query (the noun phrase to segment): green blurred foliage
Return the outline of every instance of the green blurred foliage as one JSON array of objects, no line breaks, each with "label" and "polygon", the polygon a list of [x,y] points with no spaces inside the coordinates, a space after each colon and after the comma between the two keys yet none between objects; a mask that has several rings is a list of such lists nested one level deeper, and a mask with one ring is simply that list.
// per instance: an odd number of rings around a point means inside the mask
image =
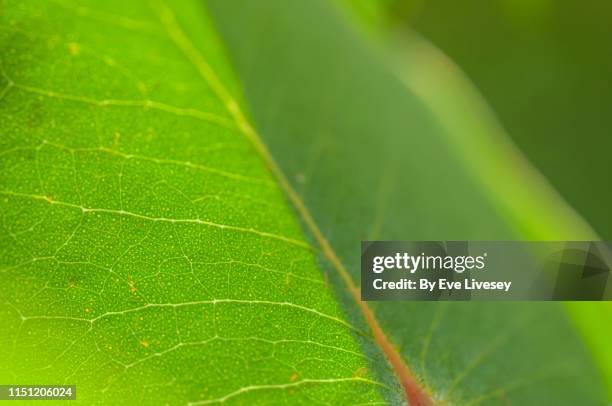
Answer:
[{"label": "green blurred foliage", "polygon": [[377,21],[392,29],[409,26],[429,39],[463,69],[494,110],[503,126],[518,145],[559,191],[590,223],[603,239],[612,239],[612,190],[609,178],[612,140],[612,2],[596,0],[579,1],[569,0],[497,0],[493,1],[481,0],[391,0],[383,2],[356,2]]},{"label": "green blurred foliage", "polygon": [[[489,122],[488,112],[479,108],[462,120],[461,110],[473,104],[472,95],[430,87],[419,90],[434,91],[426,96],[413,92],[377,52],[367,45],[339,11],[324,1],[251,1],[239,3],[209,0],[210,9],[245,90],[245,96],[255,123],[270,150],[354,279],[359,280],[359,241],[363,239],[470,239],[589,238],[594,236],[532,170],[510,147],[498,148],[485,137],[493,124],[479,125],[478,120]],[[377,319],[406,362],[435,400],[449,404],[604,404],[606,397],[601,379],[563,307],[556,303],[453,303],[385,302],[370,304]],[[523,189],[488,183],[491,178],[474,173],[478,167],[513,185],[523,185]],[[444,77],[459,90],[465,85]],[[423,68],[439,68],[417,60]]]},{"label": "green blurred foliage", "polygon": [[[602,239],[612,239],[612,218],[609,214],[612,196],[608,178],[610,170],[608,154],[612,146],[610,134],[612,127],[612,21],[612,3],[594,0],[585,1],[515,0],[482,1],[474,0],[456,2],[445,0],[388,0],[382,1],[348,0],[344,2],[360,19],[360,25],[392,42],[414,30],[437,46],[448,56],[447,67],[455,66],[454,75],[467,75],[513,140],[565,198],[588,221]],[[607,380],[608,391],[612,394],[612,352],[610,348],[612,306],[608,303],[568,303],[567,309],[583,335]],[[394,50],[399,54],[411,56],[411,50],[403,44]],[[472,90],[465,86],[461,91],[466,96]],[[573,239],[584,238],[575,232]],[[446,93],[452,92],[445,83]]]}]

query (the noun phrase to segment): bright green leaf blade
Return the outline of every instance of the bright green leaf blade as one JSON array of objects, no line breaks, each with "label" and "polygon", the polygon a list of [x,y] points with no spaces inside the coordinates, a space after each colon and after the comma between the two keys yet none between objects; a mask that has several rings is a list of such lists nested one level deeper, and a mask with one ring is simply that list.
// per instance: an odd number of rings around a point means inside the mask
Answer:
[{"label": "bright green leaf blade", "polygon": [[181,2],[170,11],[163,3],[132,1],[12,1],[2,5],[0,38],[1,60],[0,199],[2,223],[0,238],[0,323],[0,384],[77,384],[78,400],[84,403],[135,404],[204,404],[223,401],[249,404],[271,402],[303,403],[396,402],[401,391],[356,311],[346,316],[318,267],[314,253],[275,181],[235,120],[235,96],[240,88],[222,54],[221,44],[199,1]]},{"label": "bright green leaf blade", "polygon": [[598,364],[603,372],[607,384],[608,394],[608,398],[612,400],[612,348],[610,348],[610,344],[612,337],[612,303],[607,302],[605,303],[569,303],[568,309],[574,321],[578,326],[595,357]]},{"label": "bright green leaf blade", "polygon": [[[458,150],[456,143],[448,142],[458,136],[428,103],[407,88],[346,24],[330,5],[320,1],[299,2],[257,1],[238,3],[210,0],[211,11],[246,87],[246,96],[258,128],[276,158],[340,257],[358,281],[359,264],[358,249],[360,239],[412,239],[417,240],[562,238],[590,238],[593,232],[538,177],[522,166],[508,166],[508,157],[500,155],[499,179],[509,179],[515,184],[532,185],[520,195],[535,212],[522,213],[531,217],[525,222],[516,206],[505,206],[501,200],[513,198],[506,186],[495,189],[476,174],[471,160],[485,159],[488,165],[496,156],[482,157],[478,154],[492,152],[478,138],[466,140],[466,144],[481,147],[473,151]],[[405,360],[436,399],[452,404],[603,404],[607,401],[600,375],[562,307],[553,303],[475,303],[453,304],[419,303],[377,303],[373,307],[382,327],[399,348]],[[445,108],[467,102],[459,98],[446,101]],[[482,128],[478,124],[462,123],[462,128]],[[494,155],[506,152],[495,148]],[[465,131],[463,137],[475,136]],[[562,216],[556,224],[553,217]]]}]

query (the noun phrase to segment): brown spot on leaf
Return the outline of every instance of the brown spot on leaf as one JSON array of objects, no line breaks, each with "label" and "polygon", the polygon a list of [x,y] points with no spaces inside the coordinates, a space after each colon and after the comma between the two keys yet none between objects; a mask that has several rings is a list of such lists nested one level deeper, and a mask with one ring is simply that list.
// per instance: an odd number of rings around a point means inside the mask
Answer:
[{"label": "brown spot on leaf", "polygon": [[79,54],[81,49],[81,45],[78,43],[74,42],[70,42],[68,45],[68,51],[70,54],[70,55],[74,56]]},{"label": "brown spot on leaf", "polygon": [[367,376],[368,372],[368,368],[364,367],[361,367],[356,370],[353,375],[355,376],[353,377],[362,377]]}]

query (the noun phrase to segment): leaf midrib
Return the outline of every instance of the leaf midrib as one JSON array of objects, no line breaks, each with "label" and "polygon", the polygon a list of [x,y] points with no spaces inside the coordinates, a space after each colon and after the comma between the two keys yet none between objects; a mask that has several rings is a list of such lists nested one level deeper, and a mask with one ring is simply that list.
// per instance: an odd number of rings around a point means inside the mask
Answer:
[{"label": "leaf midrib", "polygon": [[168,35],[174,43],[194,66],[200,75],[211,88],[234,120],[242,133],[251,143],[281,187],[317,243],[323,255],[332,265],[338,273],[360,309],[374,336],[376,342],[390,363],[400,383],[404,389],[406,398],[411,406],[428,405],[433,403],[431,396],[418,382],[408,366],[385,334],[368,305],[360,299],[360,290],[355,284],[343,263],[323,234],[304,203],[274,159],[269,150],[234,98],[221,82],[214,71],[182,30],[172,12],[161,0],[157,5],[157,11],[161,21]]}]

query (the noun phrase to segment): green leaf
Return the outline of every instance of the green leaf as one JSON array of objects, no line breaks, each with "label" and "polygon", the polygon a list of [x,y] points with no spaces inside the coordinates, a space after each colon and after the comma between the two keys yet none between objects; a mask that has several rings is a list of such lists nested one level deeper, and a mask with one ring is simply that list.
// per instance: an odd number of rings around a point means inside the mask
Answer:
[{"label": "green leaf", "polygon": [[[434,52],[413,54],[407,73],[388,67],[380,52],[364,44],[343,16],[323,1],[295,2],[255,1],[237,3],[211,0],[207,1],[245,86],[247,99],[257,127],[316,224],[313,235],[320,230],[345,268],[358,280],[359,260],[357,248],[361,239],[461,240],[468,239],[594,239],[596,235],[512,146],[473,90]],[[398,347],[405,362],[435,400],[449,404],[605,404],[607,399],[601,375],[562,306],[554,303],[393,303],[373,303],[373,312],[389,338]]]},{"label": "green leaf", "polygon": [[[585,4],[534,2],[519,2],[483,3],[457,4],[429,2],[414,15],[415,6],[404,2],[374,2],[355,0],[350,2],[350,9],[364,27],[387,43],[393,43],[392,57],[402,81],[421,95],[445,120],[447,126],[461,138],[458,149],[470,143],[477,147],[503,143],[503,130],[465,76],[447,56],[409,30],[406,23],[443,47],[467,72],[482,91],[518,146],[533,158],[546,177],[597,230],[600,237],[591,232],[584,234],[585,239],[609,239],[611,216],[605,202],[610,200],[610,189],[593,187],[607,182],[606,161],[611,139],[600,134],[609,118],[598,110],[608,105],[610,92],[605,88],[612,60],[604,49],[609,42],[602,39],[612,10],[609,4],[594,2]],[[581,332],[605,378],[608,398],[612,400],[612,353],[608,345],[612,337],[612,329],[609,322],[610,306],[604,303],[568,303],[569,314]],[[544,206],[538,200],[536,207],[522,211],[522,219],[535,212],[535,225],[543,218],[552,217],[548,229],[557,228],[554,222],[565,216],[549,216],[550,204]],[[546,238],[557,239],[583,236],[576,230],[568,236],[562,229],[571,230],[566,224]],[[490,179],[495,183],[499,174],[475,160],[480,167],[477,176],[494,174]],[[520,185],[515,190],[517,194],[540,195],[539,188],[528,190]],[[493,154],[494,162],[510,158],[508,154]],[[567,103],[567,89],[572,89],[572,103]],[[501,189],[510,186],[497,183],[491,189]],[[487,49],[486,62],[480,57],[482,49]],[[581,64],[570,64],[567,60],[581,60]],[[537,108],[525,108],[525,100]],[[590,134],[586,143],[584,137],[575,134]],[[521,86],[516,86],[515,78],[520,78]],[[466,15],[473,24],[465,25]],[[482,35],[484,24],[487,35]],[[508,36],[509,29],[516,35]],[[462,103],[451,102],[461,99]]]},{"label": "green leaf", "polygon": [[305,241],[299,223],[258,151],[256,135],[239,107],[239,85],[223,55],[222,45],[201,3],[193,1],[168,5],[137,1],[19,1],[3,3],[0,36],[2,76],[0,80],[1,156],[0,313],[0,384],[77,384],[77,399],[83,403],[165,404],[252,403],[354,403],[398,402],[402,392],[353,303],[339,303],[318,266],[315,249]]},{"label": "green leaf", "polygon": [[[403,83],[327,3],[321,1],[191,2],[89,1],[3,2],[0,35],[1,194],[0,284],[0,384],[77,384],[79,402],[88,403],[266,403],[401,404],[405,390],[423,401],[429,397],[450,404],[603,404],[605,399],[599,375],[561,307],[554,304],[481,304],[380,303],[369,307],[354,302],[351,275],[358,276],[358,241],[366,238],[441,239],[591,236],[589,228],[529,169],[517,171],[508,155],[485,148],[459,150],[449,122]],[[481,159],[486,167],[500,161],[499,173],[512,180],[511,187],[491,188],[468,161]],[[400,387],[381,350],[391,361],[405,388]],[[237,81],[224,55],[226,50],[240,75]],[[308,232],[306,237],[287,196]],[[535,210],[524,220],[524,207]],[[255,126],[244,111],[249,105]],[[478,137],[466,145],[482,146]],[[270,146],[278,167],[260,137]]]}]

